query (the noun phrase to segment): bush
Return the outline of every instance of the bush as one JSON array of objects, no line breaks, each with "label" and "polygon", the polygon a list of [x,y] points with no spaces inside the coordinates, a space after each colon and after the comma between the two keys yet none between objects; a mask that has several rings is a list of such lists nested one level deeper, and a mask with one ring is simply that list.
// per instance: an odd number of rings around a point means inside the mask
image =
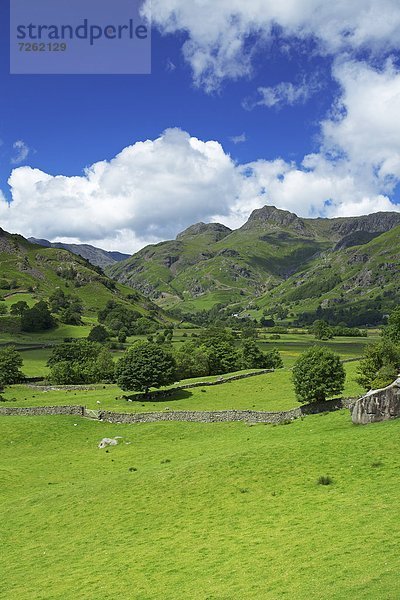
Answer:
[{"label": "bush", "polygon": [[325,401],[329,397],[340,394],[344,390],[345,376],[345,371],[339,356],[327,349],[323,347],[314,346],[299,357],[293,369],[293,379],[296,395],[300,403]]},{"label": "bush", "polygon": [[45,301],[40,301],[30,309],[24,310],[21,316],[21,330],[27,332],[38,332],[48,330],[56,327],[56,323],[49,310],[48,306]]},{"label": "bush", "polygon": [[317,481],[317,484],[327,486],[327,485],[331,485],[333,482],[332,478],[329,476],[320,476]]},{"label": "bush", "polygon": [[373,388],[380,388],[385,387],[395,380],[400,370],[400,350],[397,345],[388,339],[384,338],[383,340],[366,346],[363,359],[359,364],[357,382],[367,390]]}]

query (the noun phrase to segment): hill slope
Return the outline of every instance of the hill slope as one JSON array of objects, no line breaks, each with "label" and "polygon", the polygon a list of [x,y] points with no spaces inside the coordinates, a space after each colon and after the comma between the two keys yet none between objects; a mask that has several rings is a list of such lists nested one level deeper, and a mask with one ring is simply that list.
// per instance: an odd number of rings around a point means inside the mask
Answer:
[{"label": "hill slope", "polygon": [[185,312],[210,308],[217,303],[247,307],[250,299],[259,298],[265,299],[269,292],[287,280],[290,288],[289,278],[309,267],[316,269],[316,262],[329,251],[339,254],[346,249],[369,243],[382,234],[400,225],[400,213],[379,213],[362,217],[327,219],[303,219],[292,213],[267,206],[253,212],[246,224],[234,232],[220,224],[196,224],[177,236],[176,240],[146,247],[131,258],[106,269],[108,273],[119,281],[135,287],[153,299],[159,306],[179,308]]},{"label": "hill slope", "polygon": [[113,265],[121,261],[128,259],[130,255],[117,252],[111,252],[86,244],[67,244],[59,242],[51,242],[44,239],[28,238],[29,242],[45,247],[50,248],[62,249],[67,250],[88,260],[92,265],[101,267],[102,268]]},{"label": "hill slope", "polygon": [[99,268],[92,265],[86,260],[64,249],[46,248],[31,243],[21,236],[10,234],[0,229],[0,298],[15,296],[16,300],[20,299],[20,294],[25,292],[35,300],[46,299],[56,288],[60,288],[66,293],[74,295],[82,299],[86,316],[96,315],[98,310],[104,306],[108,300],[115,299],[133,307],[143,314],[160,313],[154,304],[136,291],[110,280]]}]

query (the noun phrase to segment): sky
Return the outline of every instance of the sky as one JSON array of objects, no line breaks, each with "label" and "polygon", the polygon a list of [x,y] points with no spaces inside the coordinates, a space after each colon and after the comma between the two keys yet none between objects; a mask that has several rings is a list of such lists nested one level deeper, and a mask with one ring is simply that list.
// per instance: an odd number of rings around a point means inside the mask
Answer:
[{"label": "sky", "polygon": [[[88,243],[107,249],[132,253],[147,244],[171,238],[194,222],[221,222],[233,228],[240,227],[255,208],[270,204],[305,217],[355,216],[380,211],[400,210],[400,2],[396,0],[287,0],[280,2],[269,0],[152,0],[152,73],[148,75],[9,75],[9,20],[7,0],[0,0],[0,226],[7,231],[49,240]],[[144,0],[143,13],[150,17],[150,1]]]}]

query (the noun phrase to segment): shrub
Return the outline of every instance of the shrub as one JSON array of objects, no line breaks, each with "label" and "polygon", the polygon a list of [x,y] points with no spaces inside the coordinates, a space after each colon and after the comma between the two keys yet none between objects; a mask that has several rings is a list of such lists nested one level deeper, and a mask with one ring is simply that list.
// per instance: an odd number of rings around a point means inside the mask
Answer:
[{"label": "shrub", "polygon": [[330,476],[320,476],[317,481],[317,484],[325,486],[330,485],[334,482]]},{"label": "shrub", "polygon": [[293,379],[296,395],[299,402],[315,402],[324,401],[328,398],[343,392],[345,379],[345,371],[339,356],[327,349],[323,347],[314,346],[300,356],[296,362],[293,371]]},{"label": "shrub", "polygon": [[395,380],[400,368],[400,350],[398,346],[389,339],[385,338],[383,340],[366,346],[363,359],[359,364],[357,382],[366,389],[386,387]]}]

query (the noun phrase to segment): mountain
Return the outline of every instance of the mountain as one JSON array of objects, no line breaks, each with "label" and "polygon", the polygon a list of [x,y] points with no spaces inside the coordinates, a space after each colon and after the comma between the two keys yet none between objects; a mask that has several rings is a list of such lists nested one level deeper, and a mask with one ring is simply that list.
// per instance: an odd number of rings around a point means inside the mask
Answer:
[{"label": "mountain", "polygon": [[[137,288],[161,306],[168,308],[177,308],[186,313],[210,308],[218,303],[231,306],[236,310],[250,306],[267,310],[269,305],[279,300],[280,285],[284,296],[293,284],[298,286],[299,280],[295,276],[303,277],[308,268],[318,277],[318,269],[335,255],[339,262],[348,260],[350,249],[372,244],[384,234],[400,225],[400,213],[379,213],[358,217],[326,219],[303,219],[292,213],[269,206],[253,211],[247,223],[233,231],[223,225],[200,223],[192,226],[177,236],[176,240],[148,246],[127,260],[107,268],[107,273],[120,282]],[[398,241],[393,251],[396,256]]]},{"label": "mountain", "polygon": [[33,244],[21,236],[10,234],[0,228],[0,298],[15,296],[16,301],[24,295],[23,300],[28,294],[34,300],[47,299],[57,288],[61,289],[67,294],[71,294],[80,298],[84,307],[84,314],[91,317],[96,316],[99,309],[104,307],[108,300],[117,300],[124,305],[129,306],[146,316],[153,315],[158,318],[161,314],[159,310],[152,302],[137,291],[115,282],[105,275],[99,267],[95,267],[85,259],[66,250]]},{"label": "mountain", "polygon": [[117,252],[111,252],[86,244],[68,244],[56,242],[51,242],[44,239],[30,238],[27,241],[45,247],[67,250],[88,260],[92,265],[100,267],[103,269],[106,267],[127,259],[131,256],[130,255]]}]

